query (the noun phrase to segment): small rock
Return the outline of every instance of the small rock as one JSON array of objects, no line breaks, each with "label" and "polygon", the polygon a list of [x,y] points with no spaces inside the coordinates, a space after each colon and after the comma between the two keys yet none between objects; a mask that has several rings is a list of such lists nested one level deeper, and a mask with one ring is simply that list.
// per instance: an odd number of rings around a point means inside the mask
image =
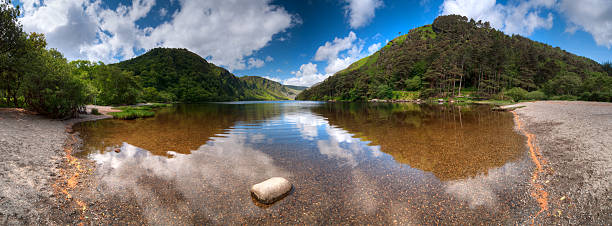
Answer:
[{"label": "small rock", "polygon": [[255,198],[260,202],[266,204],[271,204],[281,199],[289,193],[292,189],[292,185],[289,181],[284,178],[280,177],[273,177],[269,179],[260,183],[256,184],[251,187],[250,191]]}]

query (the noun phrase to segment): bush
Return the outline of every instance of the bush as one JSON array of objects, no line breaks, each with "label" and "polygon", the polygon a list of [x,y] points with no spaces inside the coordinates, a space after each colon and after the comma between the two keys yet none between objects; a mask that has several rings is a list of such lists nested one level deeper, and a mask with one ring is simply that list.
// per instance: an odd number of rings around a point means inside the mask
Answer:
[{"label": "bush", "polygon": [[421,87],[421,79],[419,76],[415,76],[411,79],[409,79],[405,81],[406,89],[409,91],[416,91],[420,89]]},{"label": "bush", "polygon": [[94,115],[101,115],[101,114],[97,108],[92,108],[91,110],[91,114]]},{"label": "bush", "polygon": [[55,118],[68,118],[78,115],[78,109],[85,104],[87,99],[85,91],[85,85],[81,80],[73,76],[71,72],[71,68],[64,57],[56,50],[37,49],[30,52],[28,57],[31,61],[28,70],[24,75],[23,79],[22,90],[27,109]]},{"label": "bush", "polygon": [[525,95],[525,99],[530,100],[545,100],[546,98],[546,96],[544,92],[540,91],[531,91]]},{"label": "bush", "polygon": [[387,85],[381,85],[378,87],[375,97],[381,99],[392,99],[393,97],[393,91],[391,87]]},{"label": "bush", "polygon": [[515,87],[504,92],[504,96],[505,95],[509,97],[513,99],[511,100],[517,101],[526,99],[526,97],[528,93],[527,91],[519,87]]}]

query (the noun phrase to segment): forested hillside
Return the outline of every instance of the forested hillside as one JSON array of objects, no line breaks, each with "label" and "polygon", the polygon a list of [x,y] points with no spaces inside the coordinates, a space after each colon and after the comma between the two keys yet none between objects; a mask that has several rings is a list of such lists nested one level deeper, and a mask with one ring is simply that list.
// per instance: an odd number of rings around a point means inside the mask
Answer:
[{"label": "forested hillside", "polygon": [[186,102],[221,101],[237,100],[244,99],[244,83],[239,79],[225,69],[209,63],[198,55],[185,49],[156,48],[138,57],[115,64],[120,69],[133,72],[135,76],[138,76],[143,87],[148,87],[150,92],[166,93],[175,97],[177,101]]},{"label": "forested hillside", "polygon": [[607,101],[612,101],[612,70],[609,63],[602,65],[594,61],[542,43],[536,42],[518,35],[509,36],[500,31],[491,28],[488,22],[474,21],[462,16],[451,15],[438,17],[432,24],[417,28],[404,35],[395,38],[377,52],[352,64],[346,69],[337,73],[323,82],[308,89],[298,95],[298,99],[325,100],[329,99],[355,101],[377,98],[384,99],[392,99],[396,91],[415,91],[421,98],[434,97],[455,97],[469,94],[473,97],[503,99],[509,96],[517,96],[522,99],[529,97],[561,99],[577,99]]}]

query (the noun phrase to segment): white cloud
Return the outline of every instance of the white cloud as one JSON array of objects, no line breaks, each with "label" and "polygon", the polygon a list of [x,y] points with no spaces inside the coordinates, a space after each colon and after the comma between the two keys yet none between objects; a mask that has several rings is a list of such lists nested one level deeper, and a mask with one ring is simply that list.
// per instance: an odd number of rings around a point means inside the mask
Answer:
[{"label": "white cloud", "polygon": [[159,14],[161,18],[162,16],[162,18],[166,16],[168,11],[166,10],[168,9],[162,8],[159,10]]},{"label": "white cloud", "polygon": [[76,58],[83,57],[82,48],[88,44],[96,40],[97,26],[97,22],[94,11],[92,9],[92,5],[82,0],[64,0],[47,2],[41,5],[38,1],[24,0],[22,9],[23,17],[20,19],[23,25],[24,31],[42,33],[46,34],[46,37],[49,47],[59,49],[69,58]]},{"label": "white cloud", "polygon": [[[63,52],[70,59],[82,58],[112,62],[133,57],[138,50],[146,50],[160,46],[167,47],[187,48],[214,63],[231,69],[244,69],[248,67],[257,67],[262,64],[257,59],[247,60],[249,56],[269,43],[275,35],[282,33],[288,28],[300,21],[290,14],[284,8],[270,4],[272,0],[238,0],[234,1],[216,0],[207,1],[189,0],[179,1],[181,7],[172,15],[171,20],[155,27],[139,27],[135,22],[150,14],[151,8],[155,5],[155,0],[135,0],[129,5],[120,5],[115,9],[104,8],[101,1],[85,0],[67,0],[47,1],[23,0],[24,15],[21,19],[25,31],[45,33],[50,48],[56,48]],[[162,16],[168,12],[163,8],[158,14]]]},{"label": "white cloud", "polygon": [[276,82],[280,82],[278,83],[282,82],[282,79],[277,77],[264,76],[260,76],[269,80],[271,80]]},{"label": "white cloud", "polygon": [[368,48],[368,53],[371,54],[375,53],[377,51],[381,48],[381,43],[377,43],[370,45]]},{"label": "white cloud", "polygon": [[247,62],[247,68],[260,68],[264,66],[265,64],[265,62],[263,60],[254,58],[249,58]]},{"label": "white cloud", "polygon": [[352,29],[356,29],[362,27],[366,25],[374,18],[376,9],[383,6],[382,0],[346,0],[347,6],[345,6],[345,14],[349,16],[349,23]]},{"label": "white cloud", "polygon": [[328,64],[324,71],[328,74],[333,74],[338,71],[344,69],[354,62],[363,57],[365,57],[365,55],[361,53],[363,48],[363,40],[358,39],[355,33],[351,31],[347,37],[341,38],[336,38],[331,42],[327,42],[322,46],[318,48],[315,54],[314,60],[319,61],[327,61]]},{"label": "white cloud", "polygon": [[545,13],[544,11],[554,8],[556,0],[537,0],[523,1],[518,3],[514,2],[507,3],[506,5],[496,3],[496,0],[445,0],[440,7],[442,15],[455,14],[462,15],[476,20],[489,21],[492,27],[499,29],[509,34],[531,35],[538,28],[548,29],[552,28],[553,22],[553,17],[552,13]]},{"label": "white cloud", "polygon": [[581,29],[591,34],[597,44],[609,48],[612,46],[612,1],[606,0],[585,0],[581,1],[567,0],[561,0],[559,6],[560,10],[568,20],[568,26],[566,31],[574,33],[577,29]]},{"label": "white cloud", "polygon": [[246,68],[243,58],[262,48],[270,42],[274,35],[282,32],[292,26],[293,17],[282,7],[271,5],[269,0],[253,0],[231,1],[220,0],[212,1],[184,0],[181,4],[181,8],[171,21],[154,28],[143,47],[147,49],[157,46],[188,48],[216,64],[227,66],[230,70]]},{"label": "white cloud", "polygon": [[364,51],[364,41],[358,38],[356,34],[351,31],[346,37],[342,38],[335,37],[333,41],[327,42],[318,48],[313,59],[316,61],[323,61],[327,62],[327,66],[325,68],[325,74],[318,72],[317,64],[310,63],[301,65],[299,71],[293,71],[294,77],[284,80],[284,84],[298,85],[305,86],[310,86],[322,81],[337,72],[346,68],[356,61],[369,55],[377,51],[381,47],[381,43],[376,43],[371,45],[367,48],[367,52]]},{"label": "white cloud", "polygon": [[322,81],[326,78],[330,76],[330,74],[324,74],[318,73],[317,64],[312,64],[314,63],[308,62],[310,63],[301,65],[299,71],[294,71],[290,73],[294,75],[294,77],[284,80],[283,84],[289,85],[306,86],[310,86],[314,84]]},{"label": "white cloud", "polygon": [[274,58],[270,56],[267,56],[265,59],[266,62],[270,62],[274,61]]}]

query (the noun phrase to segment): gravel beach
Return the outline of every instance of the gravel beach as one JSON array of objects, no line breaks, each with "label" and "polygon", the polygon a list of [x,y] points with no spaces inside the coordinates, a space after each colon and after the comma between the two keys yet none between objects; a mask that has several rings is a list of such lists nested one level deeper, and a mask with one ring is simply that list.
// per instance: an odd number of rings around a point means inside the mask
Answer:
[{"label": "gravel beach", "polygon": [[0,109],[0,225],[47,224],[67,223],[65,222],[57,222],[53,213],[62,212],[60,204],[65,201],[61,194],[56,191],[69,170],[64,147],[69,137],[67,130],[72,124],[81,121],[94,120],[109,117],[102,116],[83,115],[79,118],[65,121],[54,120],[19,109]]},{"label": "gravel beach", "polygon": [[514,107],[525,106],[514,110],[526,131],[534,135],[534,142],[542,156],[542,163],[543,171],[535,183],[543,185],[542,189],[547,193],[548,208],[541,215],[539,221],[544,224],[580,224],[607,225],[612,223],[612,103],[565,101],[540,101],[517,104],[505,107]]}]

